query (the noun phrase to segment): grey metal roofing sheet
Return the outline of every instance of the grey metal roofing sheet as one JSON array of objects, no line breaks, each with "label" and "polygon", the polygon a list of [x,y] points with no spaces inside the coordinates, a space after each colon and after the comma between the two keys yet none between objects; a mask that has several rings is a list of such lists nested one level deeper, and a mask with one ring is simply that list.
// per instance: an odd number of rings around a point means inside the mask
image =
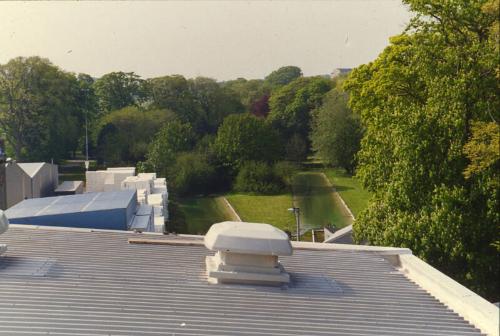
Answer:
[{"label": "grey metal roofing sheet", "polygon": [[[205,257],[212,253],[202,246],[144,245],[128,244],[127,238],[142,236],[130,233],[96,232],[11,228],[0,240],[8,245],[9,250],[0,259],[0,335],[34,334],[96,335],[476,335],[480,332],[409,280],[386,260],[376,254],[364,252],[296,250],[293,256],[280,258],[287,271],[291,274],[292,282],[288,288],[236,285],[208,285],[205,275]],[[14,276],[4,273],[11,265],[24,262],[28,265],[37,265],[45,260],[49,268],[40,276]]]},{"label": "grey metal roofing sheet", "polygon": [[124,191],[107,192],[91,193],[72,195],[40,198],[26,199],[10,208],[5,212],[9,218],[14,218],[36,216],[41,216],[51,214],[56,214],[113,209],[126,208],[129,204],[131,200],[135,198],[135,191],[131,190],[122,190]]}]

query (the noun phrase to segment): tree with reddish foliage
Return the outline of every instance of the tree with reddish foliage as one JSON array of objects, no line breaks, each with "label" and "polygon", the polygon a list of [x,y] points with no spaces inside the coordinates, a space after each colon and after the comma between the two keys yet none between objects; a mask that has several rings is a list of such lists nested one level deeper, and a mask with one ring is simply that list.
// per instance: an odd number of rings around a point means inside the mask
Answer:
[{"label": "tree with reddish foliage", "polygon": [[252,103],[250,112],[257,117],[266,118],[269,113],[270,110],[269,105],[269,100],[270,96],[269,95],[265,95],[260,98],[254,102]]}]

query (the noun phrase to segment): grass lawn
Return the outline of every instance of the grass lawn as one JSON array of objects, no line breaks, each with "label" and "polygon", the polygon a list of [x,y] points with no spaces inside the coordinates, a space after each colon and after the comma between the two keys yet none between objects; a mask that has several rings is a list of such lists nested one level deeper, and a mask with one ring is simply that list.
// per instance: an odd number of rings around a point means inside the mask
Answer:
[{"label": "grass lawn", "polygon": [[294,179],[293,184],[295,203],[301,210],[301,225],[303,229],[321,228],[325,226],[333,226],[339,228],[346,226],[352,223],[348,213],[342,205],[339,200],[333,192],[332,187],[327,179],[319,172],[312,172],[308,171],[297,174]]},{"label": "grass lawn", "polygon": [[292,199],[291,195],[287,194],[265,196],[259,195],[237,194],[226,195],[226,197],[243,221],[249,222],[266,223],[273,225],[283,230],[287,230],[293,232],[295,231],[295,220],[293,214],[286,210],[292,206]]},{"label": "grass lawn", "polygon": [[236,220],[231,210],[227,206],[222,197],[194,197],[192,198],[185,198],[178,200],[178,210],[179,212],[178,216],[182,217],[183,223],[177,226],[177,233],[200,234],[205,234],[212,224],[229,220]]},{"label": "grass lawn", "polygon": [[370,193],[362,188],[361,183],[354,177],[345,172],[344,170],[340,169],[327,168],[323,170],[325,174],[341,196],[352,212],[355,217],[367,206],[370,197]]}]

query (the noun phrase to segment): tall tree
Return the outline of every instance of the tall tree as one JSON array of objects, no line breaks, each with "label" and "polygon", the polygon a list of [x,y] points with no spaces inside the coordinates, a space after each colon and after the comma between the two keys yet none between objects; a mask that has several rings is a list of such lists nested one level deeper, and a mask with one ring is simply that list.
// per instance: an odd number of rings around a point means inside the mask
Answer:
[{"label": "tall tree", "polygon": [[239,79],[228,81],[223,83],[223,87],[229,89],[236,95],[237,95],[240,101],[248,112],[252,110],[252,106],[263,97],[269,96],[271,90],[271,86],[263,80],[247,80],[243,78],[237,78]]},{"label": "tall tree", "polygon": [[132,105],[139,105],[146,97],[146,90],[144,86],[144,81],[137,75],[132,72],[111,72],[96,80],[94,84],[96,94],[97,94],[99,106],[102,113],[120,109]]},{"label": "tall tree", "polygon": [[213,79],[202,77],[189,80],[190,90],[194,98],[195,103],[199,106],[199,113],[189,120],[195,131],[199,134],[215,134],[226,116],[232,114],[244,112],[244,107],[238,98],[230,89],[222,87]]},{"label": "tall tree", "polygon": [[190,124],[176,120],[168,122],[156,135],[150,146],[146,156],[147,160],[146,165],[153,168],[160,176],[169,176],[176,162],[176,158],[179,153],[192,150],[196,141],[196,136]]},{"label": "tall tree", "polygon": [[353,113],[347,106],[348,94],[335,87],[327,94],[321,107],[314,111],[313,118],[311,137],[313,149],[324,162],[344,169],[352,174],[355,167],[355,155],[359,151],[362,134],[361,124],[358,116]]},{"label": "tall tree", "polygon": [[144,160],[150,142],[162,126],[175,119],[175,114],[169,110],[143,110],[137,107],[131,106],[108,113],[100,119],[95,131],[95,138],[97,146],[97,157],[99,161],[114,164],[128,162],[135,162],[140,160]]},{"label": "tall tree", "polygon": [[223,164],[238,169],[244,161],[258,161],[273,162],[277,161],[282,157],[283,151],[283,146],[277,133],[266,121],[249,114],[240,114],[238,115],[231,115],[225,118],[223,123],[218,131],[214,146],[217,154]]},{"label": "tall tree", "polygon": [[272,72],[264,78],[266,82],[273,87],[277,87],[286,85],[290,83],[296,79],[302,76],[302,72],[300,68],[296,66],[284,66]]},{"label": "tall tree", "polygon": [[80,90],[77,80],[74,75],[62,71],[47,60],[37,57],[26,58],[20,57],[12,60],[4,65],[0,65],[0,127],[5,134],[16,159],[21,160],[57,160],[76,148],[80,129],[78,121],[81,115],[81,109],[77,102]]},{"label": "tall tree", "polygon": [[[416,15],[404,34],[391,39],[391,43],[375,61],[354,70],[345,85],[350,93],[350,107],[360,115],[366,131],[359,154],[358,174],[365,186],[375,194],[367,209],[354,222],[355,238],[374,244],[410,247],[413,252],[448,274],[492,300],[500,299],[497,282],[491,280],[499,278],[498,252],[493,246],[499,235],[498,190],[492,191],[481,177],[467,178],[463,175],[469,164],[466,143],[474,137],[473,126],[475,122],[498,122],[500,118],[500,97],[498,77],[498,36],[494,36],[494,27],[498,25],[498,2],[456,0],[444,2],[435,0],[405,0]],[[491,12],[482,6],[492,2],[497,10]]]},{"label": "tall tree", "polygon": [[287,143],[291,140],[292,136],[296,135],[303,139],[306,143],[306,148],[309,149],[309,143],[308,139],[311,127],[312,110],[316,109],[321,105],[324,95],[331,89],[332,85],[331,80],[320,77],[302,77],[295,80],[287,85],[275,90],[272,94],[269,102],[270,106],[270,112],[266,120],[275,128],[279,131]]}]

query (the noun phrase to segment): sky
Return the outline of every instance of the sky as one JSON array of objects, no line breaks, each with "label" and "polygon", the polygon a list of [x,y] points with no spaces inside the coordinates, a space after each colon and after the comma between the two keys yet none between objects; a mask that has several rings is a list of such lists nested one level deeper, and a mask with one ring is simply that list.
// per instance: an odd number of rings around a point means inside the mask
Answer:
[{"label": "sky", "polygon": [[305,75],[329,74],[335,68],[351,68],[374,60],[388,43],[388,38],[403,31],[410,18],[407,8],[398,0],[303,1],[181,1],[49,2],[0,2],[0,64],[18,56],[43,56],[65,70],[77,73],[83,72],[96,77],[114,71],[134,72],[146,78],[172,74],[179,74],[189,77],[204,76],[222,80],[238,78],[262,78],[277,68],[287,65],[298,65]]}]

